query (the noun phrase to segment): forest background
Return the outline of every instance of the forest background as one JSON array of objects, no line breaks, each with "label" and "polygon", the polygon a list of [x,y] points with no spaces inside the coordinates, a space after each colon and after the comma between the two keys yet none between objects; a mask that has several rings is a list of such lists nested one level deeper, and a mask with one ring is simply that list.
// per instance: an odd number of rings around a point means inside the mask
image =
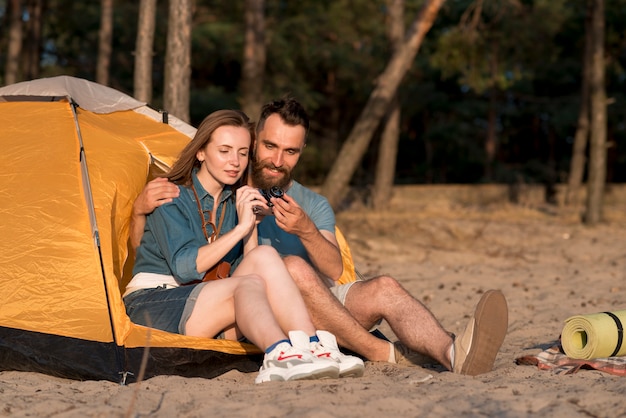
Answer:
[{"label": "forest background", "polygon": [[[574,0],[243,0],[144,0],[133,2],[106,0],[0,0],[0,81],[0,85],[55,75],[70,75],[100,82],[176,115],[195,126],[209,113],[220,108],[242,108],[253,116],[259,104],[289,92],[305,105],[313,120],[307,146],[295,175],[302,183],[330,188],[340,182],[332,170],[354,159],[354,171],[340,176],[374,206],[383,207],[388,195],[381,192],[377,203],[372,190],[403,184],[466,183],[544,184],[546,201],[552,204],[555,184],[585,182],[593,132],[601,132],[601,184],[626,182],[626,136],[624,88],[626,81],[626,0]],[[350,150],[351,136],[373,97],[394,57],[408,54],[401,46],[415,28],[424,32],[414,45],[404,72],[396,74],[398,86],[381,122],[371,125],[363,152]],[[147,35],[141,32],[141,14],[148,7],[153,7],[154,28],[149,37],[149,74],[139,78],[136,56]],[[601,106],[606,112],[600,128],[594,128],[593,63],[601,62]],[[582,170],[571,176],[577,138]],[[172,80],[184,89],[181,106],[172,90]],[[395,139],[385,143],[385,132]],[[336,208],[341,200],[330,199]],[[148,90],[138,87],[148,81]]]}]

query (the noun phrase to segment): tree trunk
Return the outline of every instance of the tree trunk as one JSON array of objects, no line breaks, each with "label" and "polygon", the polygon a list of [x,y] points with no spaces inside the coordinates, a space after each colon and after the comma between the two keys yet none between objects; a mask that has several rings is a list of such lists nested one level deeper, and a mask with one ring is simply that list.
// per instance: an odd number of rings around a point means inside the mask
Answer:
[{"label": "tree trunk", "polygon": [[[382,210],[388,208],[391,199],[394,182],[399,138],[401,115],[401,107],[396,93],[392,100],[389,112],[386,119],[380,143],[372,200],[373,207],[377,210]],[[392,52],[393,53],[401,47],[404,36],[404,0],[388,0],[387,5],[389,12],[389,17],[387,25],[387,30]]]},{"label": "tree trunk", "polygon": [[261,106],[263,105],[263,84],[266,59],[265,36],[264,0],[246,0],[245,5],[245,38],[243,64],[241,86],[241,107],[244,112],[255,121],[258,118]]},{"label": "tree trunk", "polygon": [[592,26],[593,38],[593,58],[590,70],[590,107],[591,123],[589,172],[587,188],[587,207],[585,219],[586,223],[592,225],[602,221],[602,213],[604,189],[606,177],[606,162],[607,156],[606,137],[607,129],[606,108],[607,104],[605,87],[604,38],[604,0],[592,0],[593,4]]},{"label": "tree trunk", "polygon": [[169,9],[168,28],[165,65],[164,109],[185,122],[190,122],[189,106],[191,67],[191,0],[169,0]]},{"label": "tree trunk", "polygon": [[22,46],[22,5],[21,0],[11,0],[9,5],[10,19],[9,37],[8,50],[6,58],[5,77],[5,85],[15,84],[18,80],[19,65]]},{"label": "tree trunk", "polygon": [[346,191],[348,184],[364,154],[368,146],[374,131],[386,113],[401,80],[410,67],[425,35],[431,27],[444,0],[427,0],[412,25],[400,49],[394,53],[386,68],[378,78],[378,82],[351,132],[342,147],[335,162],[322,187],[322,194],[326,196],[333,208],[337,208]]},{"label": "tree trunk", "polygon": [[590,117],[589,112],[590,99],[589,95],[590,85],[590,74],[593,57],[593,33],[591,24],[592,18],[592,10],[591,5],[588,1],[585,22],[585,31],[584,50],[582,60],[581,100],[580,105],[576,132],[575,134],[567,188],[565,198],[565,204],[570,205],[580,203],[577,198],[580,187],[582,183],[586,161],[586,151],[589,134]]},{"label": "tree trunk", "polygon": [[134,97],[138,100],[148,103],[152,101],[152,67],[156,12],[156,0],[140,0],[137,37],[135,52],[134,81]]},{"label": "tree trunk", "polygon": [[42,32],[42,20],[44,4],[44,0],[29,0],[28,5],[29,15],[26,46],[25,48],[24,67],[24,75],[26,80],[36,79],[39,78],[40,70],[40,60]]},{"label": "tree trunk", "polygon": [[498,73],[498,64],[499,45],[497,40],[494,40],[492,44],[490,62],[491,82],[491,86],[489,90],[489,100],[487,116],[487,127],[484,147],[485,155],[484,177],[488,182],[494,180],[494,166],[496,158],[497,148],[497,133],[496,129],[497,119],[497,103],[498,87],[497,83]]},{"label": "tree trunk", "polygon": [[[424,183],[430,184],[434,182],[435,176],[434,165],[435,149],[435,145],[433,140],[428,138],[428,135],[424,135],[423,139],[424,143],[424,154],[425,164]],[[428,132],[428,128],[431,126],[430,120],[430,116],[427,111],[423,113],[422,118],[422,122],[424,127],[423,132]]]},{"label": "tree trunk", "polygon": [[109,82],[109,72],[111,59],[112,47],[113,21],[113,0],[101,0],[101,15],[99,35],[99,41],[96,74],[96,82],[103,85],[108,86]]},{"label": "tree trunk", "polygon": [[485,178],[488,182],[493,180],[494,176],[494,164],[497,146],[496,126],[497,118],[497,111],[496,88],[494,85],[489,91],[489,102],[487,116],[487,128],[484,147],[485,152],[484,173]]}]

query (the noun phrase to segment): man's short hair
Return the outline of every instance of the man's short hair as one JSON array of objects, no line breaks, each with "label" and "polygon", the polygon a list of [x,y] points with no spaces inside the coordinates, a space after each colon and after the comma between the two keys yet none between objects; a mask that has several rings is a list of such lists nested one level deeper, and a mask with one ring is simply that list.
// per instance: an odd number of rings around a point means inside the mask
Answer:
[{"label": "man's short hair", "polygon": [[277,114],[281,117],[282,121],[291,126],[303,126],[308,133],[309,128],[309,118],[303,106],[294,98],[288,95],[279,99],[271,101],[262,107],[260,116],[257,125],[257,132],[260,132],[264,127],[265,122],[270,115]]}]

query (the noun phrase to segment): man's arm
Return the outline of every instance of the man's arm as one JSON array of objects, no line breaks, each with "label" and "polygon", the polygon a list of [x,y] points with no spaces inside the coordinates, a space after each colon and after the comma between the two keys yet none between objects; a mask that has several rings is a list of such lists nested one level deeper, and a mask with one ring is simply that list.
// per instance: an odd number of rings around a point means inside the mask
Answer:
[{"label": "man's arm", "polygon": [[157,178],[147,183],[142,191],[138,196],[133,204],[133,208],[130,223],[130,242],[134,250],[140,245],[143,234],[147,215],[153,212],[155,208],[171,201],[179,195],[179,188],[174,184],[169,182],[167,178]]},{"label": "man's arm", "polygon": [[309,244],[304,241],[302,241],[312,262],[317,269],[325,275],[335,281],[339,280],[343,272],[343,263],[337,240],[336,239],[335,234],[329,231],[323,230],[318,232],[323,237],[323,241],[313,241]]},{"label": "man's arm", "polygon": [[294,199],[286,195],[281,199],[271,199],[274,206],[274,213],[277,225],[286,232],[293,234],[299,237],[308,254],[309,258],[316,269],[326,276],[334,280],[339,280],[343,271],[343,265],[340,252],[336,238],[333,232],[322,230],[318,230],[316,225],[301,207],[297,203]]}]

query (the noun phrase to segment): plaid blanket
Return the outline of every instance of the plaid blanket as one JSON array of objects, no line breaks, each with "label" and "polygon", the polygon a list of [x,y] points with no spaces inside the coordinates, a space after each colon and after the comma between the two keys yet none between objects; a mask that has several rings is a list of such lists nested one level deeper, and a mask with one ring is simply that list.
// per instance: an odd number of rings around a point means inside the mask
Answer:
[{"label": "plaid blanket", "polygon": [[550,370],[556,374],[572,374],[577,372],[581,369],[593,369],[619,376],[626,376],[626,357],[613,357],[599,358],[587,360],[570,358],[565,355],[563,351],[562,346],[559,344],[546,349],[537,355],[528,355],[516,359],[516,364],[521,365],[535,365],[541,370]]}]

